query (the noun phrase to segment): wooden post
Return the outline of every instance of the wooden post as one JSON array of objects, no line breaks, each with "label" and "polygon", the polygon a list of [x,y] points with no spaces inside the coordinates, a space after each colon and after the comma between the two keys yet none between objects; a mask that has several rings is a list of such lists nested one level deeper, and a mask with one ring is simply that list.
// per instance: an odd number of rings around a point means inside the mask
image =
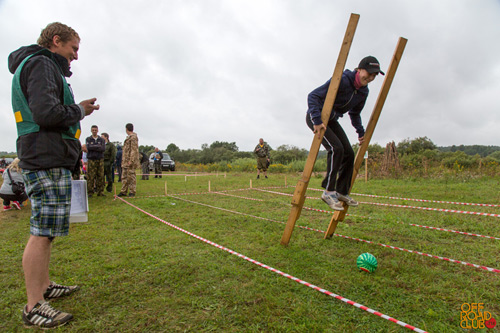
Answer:
[{"label": "wooden post", "polygon": [[287,187],[287,178],[285,174],[285,187]]},{"label": "wooden post", "polygon": [[208,192],[211,192],[211,183],[209,179],[208,184]]},{"label": "wooden post", "polygon": [[[350,189],[351,189],[354,183],[360,167],[363,161],[363,157],[368,147],[386,99],[393,80],[402,55],[407,42],[407,39],[400,37],[397,45],[389,68],[385,76],[383,84],[376,102],[365,132],[364,140],[359,149],[355,157],[353,173]],[[339,221],[343,221],[345,217],[348,207],[344,202],[344,211],[335,211],[328,228],[325,234],[325,238],[331,238]]]},{"label": "wooden post", "polygon": [[167,196],[167,181],[165,181],[165,196]]},{"label": "wooden post", "polygon": [[365,183],[367,182],[368,178],[368,152],[367,150],[365,157]]},{"label": "wooden post", "polygon": [[[292,200],[292,208],[281,241],[281,245],[288,245],[296,222],[300,215],[305,199],[305,195],[313,169],[321,144],[325,131],[321,130],[320,135],[314,134],[313,140],[301,179],[298,182]],[[331,113],[345,66],[359,18],[359,14],[351,14],[342,44],[334,71],[325,100],[322,111],[322,122],[327,125]]]}]

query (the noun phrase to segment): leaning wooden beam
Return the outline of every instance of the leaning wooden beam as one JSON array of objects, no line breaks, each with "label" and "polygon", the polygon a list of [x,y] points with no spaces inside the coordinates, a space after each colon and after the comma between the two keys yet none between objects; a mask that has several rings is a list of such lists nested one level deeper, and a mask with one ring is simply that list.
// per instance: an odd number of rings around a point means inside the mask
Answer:
[{"label": "leaning wooden beam", "polygon": [[[319,137],[315,134],[313,140],[301,179],[298,182],[292,200],[292,207],[281,242],[282,245],[288,245],[296,222],[300,215],[305,199],[305,195],[313,169],[320,147],[325,131],[321,130]],[[322,122],[327,125],[331,113],[347,58],[352,42],[359,18],[359,14],[351,14],[344,38],[334,71],[329,87],[322,111]]]},{"label": "leaning wooden beam", "polygon": [[[405,47],[407,42],[407,39],[400,37],[389,68],[387,72],[380,92],[376,102],[365,132],[364,140],[359,149],[355,158],[353,173],[350,189],[352,189],[354,183],[357,176],[364,157],[365,152],[366,152],[383,107],[393,80]],[[349,207],[344,203],[344,211],[336,211],[331,220],[328,228],[325,234],[325,238],[331,238],[339,221],[343,221]]]}]

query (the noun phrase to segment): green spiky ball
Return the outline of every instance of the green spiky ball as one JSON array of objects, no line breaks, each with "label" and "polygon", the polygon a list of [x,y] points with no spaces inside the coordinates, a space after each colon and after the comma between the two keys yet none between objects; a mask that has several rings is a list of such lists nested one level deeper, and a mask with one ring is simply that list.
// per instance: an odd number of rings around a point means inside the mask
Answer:
[{"label": "green spiky ball", "polygon": [[357,267],[361,270],[365,271],[366,272],[372,273],[377,269],[378,263],[376,257],[369,253],[364,253],[360,255],[359,255],[357,259]]}]

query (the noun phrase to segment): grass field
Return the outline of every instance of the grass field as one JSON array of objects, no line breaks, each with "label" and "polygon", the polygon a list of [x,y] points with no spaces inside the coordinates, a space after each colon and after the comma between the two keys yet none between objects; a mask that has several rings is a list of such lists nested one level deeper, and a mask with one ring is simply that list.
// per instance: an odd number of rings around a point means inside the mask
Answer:
[{"label": "grass field", "polygon": [[[300,228],[304,226],[325,231],[332,214],[304,209],[287,248],[280,244],[285,225],[270,220],[286,222],[290,209],[291,197],[254,189],[272,187],[269,191],[292,194],[299,176],[271,174],[269,179],[256,180],[254,174],[229,174],[191,177],[171,176],[146,181],[138,180],[138,196],[126,201],[166,222],[276,269],[428,332],[472,331],[462,329],[460,319],[462,303],[484,303],[484,309],[500,322],[500,273],[436,258],[437,256],[500,270],[500,240],[411,226],[415,224],[500,238],[500,217],[464,214],[368,204],[372,202],[500,214],[500,208],[368,197],[352,195],[365,204],[349,209],[350,216],[338,226],[334,237],[325,241],[321,232]],[[408,329],[291,280],[182,232],[109,195],[90,199],[89,223],[71,223],[70,235],[55,240],[52,251],[51,276],[56,282],[81,285],[82,289],[70,298],[52,301],[53,306],[73,314],[76,319],[60,330],[86,332],[222,332],[357,332],[404,332]],[[18,211],[1,212],[0,255],[0,314],[2,331],[22,331],[21,310],[26,301],[21,261],[29,230],[29,208]],[[352,193],[457,202],[500,204],[500,178],[457,180],[449,179],[358,180]],[[356,258],[367,251],[378,259],[378,270],[370,275],[356,268]],[[311,178],[307,196],[319,198],[320,178]],[[306,199],[305,207],[331,210],[320,200]],[[209,180],[211,191],[244,190],[223,192],[230,195],[207,193]],[[494,329],[479,329],[474,331],[487,332],[500,329],[498,324]],[[428,254],[422,255],[387,246]],[[169,196],[165,198],[165,180]]]}]

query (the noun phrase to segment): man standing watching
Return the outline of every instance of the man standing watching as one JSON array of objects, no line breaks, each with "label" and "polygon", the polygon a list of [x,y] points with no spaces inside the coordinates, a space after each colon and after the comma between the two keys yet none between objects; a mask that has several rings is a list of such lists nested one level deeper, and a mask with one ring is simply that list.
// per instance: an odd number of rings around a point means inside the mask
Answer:
[{"label": "man standing watching", "polygon": [[108,133],[102,133],[101,136],[105,141],[104,162],[104,171],[105,179],[107,184],[106,188],[107,192],[112,192],[112,185],[114,181],[113,173],[113,166],[116,156],[117,150],[114,144],[109,141],[109,137]]},{"label": "man standing watching", "polygon": [[155,178],[160,177],[158,178],[162,178],[162,167],[161,162],[163,158],[163,154],[162,153],[157,146],[155,149],[153,164],[154,166]]},{"label": "man standing watching", "polygon": [[129,191],[128,197],[134,197],[136,193],[136,174],[135,170],[140,166],[140,158],[138,146],[138,139],[137,134],[133,132],[134,128],[132,123],[126,124],[126,129],[127,137],[124,142],[123,146],[122,159],[122,187],[120,192],[118,195],[119,197],[126,196]]},{"label": "man standing watching", "polygon": [[257,158],[257,166],[258,170],[257,179],[261,178],[260,177],[260,173],[263,172],[265,176],[265,178],[269,178],[267,176],[267,172],[268,162],[270,162],[269,147],[264,141],[261,137],[259,140],[259,145],[258,143],[254,150],[254,154],[256,154]]},{"label": "man standing watching", "polygon": [[140,152],[140,162],[142,169],[142,180],[149,180],[149,172],[150,174],[149,165],[149,159],[146,153],[142,152]]},{"label": "man standing watching", "polygon": [[115,163],[116,169],[118,176],[118,182],[121,182],[122,176],[122,147],[119,145],[117,145],[117,151]]},{"label": "man standing watching", "polygon": [[90,198],[94,192],[94,188],[98,196],[104,196],[103,192],[104,190],[104,162],[105,140],[98,135],[98,128],[96,125],[92,125],[91,130],[92,135],[86,138],[86,146],[88,151],[87,155],[88,163],[87,179],[88,183],[87,191]]},{"label": "man standing watching", "polygon": [[27,193],[31,202],[30,235],[22,260],[28,301],[21,314],[26,327],[36,326],[46,328],[61,326],[72,319],[72,315],[54,309],[46,300],[57,297],[66,296],[79,289],[79,286],[62,286],[49,280],[49,264],[51,253],[51,243],[55,237],[67,235],[69,230],[69,217],[71,202],[71,169],[75,167],[81,148],[79,137],[81,132],[79,121],[99,109],[99,105],[95,105],[96,98],[92,98],[76,104],[71,90],[65,78],[71,76],[70,63],[78,58],[80,38],[76,31],[66,25],[55,22],[43,29],[36,45],[21,47],[9,55],[8,64],[10,72],[14,74],[12,86],[12,103],[18,132],[17,151],[23,173]]}]

